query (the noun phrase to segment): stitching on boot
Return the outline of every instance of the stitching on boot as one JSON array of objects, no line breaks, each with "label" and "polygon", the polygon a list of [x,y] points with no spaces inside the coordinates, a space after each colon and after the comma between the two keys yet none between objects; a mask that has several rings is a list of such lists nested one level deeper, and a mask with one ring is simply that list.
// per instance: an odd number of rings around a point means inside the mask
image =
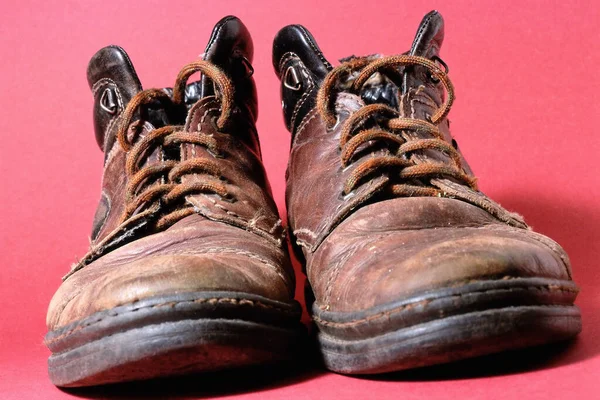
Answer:
[{"label": "stitching on boot", "polygon": [[[578,293],[578,290],[565,288],[560,288],[553,285],[538,285],[534,286],[500,289],[488,289],[470,292],[463,294],[458,294],[435,299],[427,299],[416,302],[403,305],[392,310],[386,311],[360,319],[346,322],[336,322],[324,320],[318,317],[313,315],[313,320],[321,325],[338,327],[355,326],[364,323],[368,323],[374,320],[383,318],[387,319],[392,315],[401,313],[406,310],[419,306],[427,307],[434,303],[453,298],[459,298],[470,295],[475,294],[491,292],[496,292],[520,290],[556,292],[573,293]],[[560,305],[554,304],[556,305],[535,305],[538,306],[544,306],[551,307]]]},{"label": "stitching on boot", "polygon": [[295,124],[296,119],[301,108],[313,92],[316,86],[315,85],[311,75],[307,69],[301,61],[299,61],[298,65],[305,74],[308,79],[308,87],[301,97],[296,105],[290,121],[290,126],[292,130]]},{"label": "stitching on boot", "polygon": [[[166,307],[172,308],[173,307],[182,304],[190,304],[194,303],[199,304],[206,303],[210,304],[227,303],[235,305],[249,305],[249,306],[276,310],[286,314],[292,315],[297,314],[293,311],[279,306],[262,303],[259,301],[246,299],[228,298],[215,297],[214,298],[187,300],[162,303],[139,307],[128,310],[126,312],[110,314],[92,321],[78,325],[70,330],[51,340],[46,342],[48,344],[52,344],[78,331],[101,322],[101,321],[128,314],[141,310]],[[120,305],[115,307],[120,307],[129,304],[134,304],[135,302]],[[113,335],[103,336],[108,337]]]},{"label": "stitching on boot", "polygon": [[309,123],[316,117],[319,115],[317,110],[318,109],[314,108],[312,110],[307,113],[299,125],[294,135],[293,136],[293,142],[292,147],[296,146],[297,143],[301,134]]}]

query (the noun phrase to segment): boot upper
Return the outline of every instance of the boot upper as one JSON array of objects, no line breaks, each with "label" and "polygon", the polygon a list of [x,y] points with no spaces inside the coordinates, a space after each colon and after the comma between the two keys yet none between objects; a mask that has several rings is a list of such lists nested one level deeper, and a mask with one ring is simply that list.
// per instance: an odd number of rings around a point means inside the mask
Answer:
[{"label": "boot upper", "polygon": [[[390,303],[419,293],[480,280],[543,277],[569,280],[571,276],[568,256],[553,240],[531,231],[519,215],[509,212],[477,189],[475,177],[450,132],[447,115],[439,112],[452,105],[453,89],[447,78],[447,67],[439,56],[444,36],[444,24],[441,15],[434,11],[425,16],[409,51],[401,55],[387,58],[381,55],[346,58],[336,69],[327,61],[313,38],[304,27],[294,25],[283,28],[275,38],[272,63],[281,82],[284,120],[293,137],[288,167],[286,199],[292,242],[306,262],[306,272],[319,308],[326,310],[344,312],[358,311]],[[362,76],[368,68],[374,69],[368,76]],[[318,97],[329,91],[330,97]]]},{"label": "boot upper", "polygon": [[[90,250],[71,270],[52,300],[47,317],[48,329],[53,330],[100,311],[154,296],[195,291],[221,291],[249,293],[284,302],[292,302],[295,282],[285,243],[284,232],[263,166],[255,124],[258,112],[252,66],[253,45],[246,27],[236,17],[226,17],[216,25],[201,61],[183,69],[174,88],[143,90],[132,64],[124,50],[114,45],[101,50],[91,59],[88,69],[88,79],[94,98],[94,119],[96,139],[105,156],[101,198],[94,219]],[[187,78],[195,71],[202,71],[202,80],[186,84]]]}]

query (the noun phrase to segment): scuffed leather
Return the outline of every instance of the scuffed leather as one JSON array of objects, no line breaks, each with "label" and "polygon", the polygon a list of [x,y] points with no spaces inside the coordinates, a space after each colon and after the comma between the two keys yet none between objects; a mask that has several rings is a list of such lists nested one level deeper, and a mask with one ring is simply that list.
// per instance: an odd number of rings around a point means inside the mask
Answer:
[{"label": "scuffed leather", "polygon": [[[188,196],[186,201],[195,207],[198,213],[208,218],[233,224],[247,230],[255,232],[280,247],[283,245],[283,230],[276,206],[272,198],[271,191],[261,159],[253,125],[243,118],[232,118],[231,128],[224,132],[218,132],[215,128],[215,122],[220,112],[219,105],[212,96],[199,101],[189,112],[185,130],[209,133],[218,143],[219,155],[212,154],[203,146],[187,144],[181,147],[181,160],[197,157],[217,160],[222,171],[225,186],[234,199],[226,200],[214,195],[202,194]],[[191,175],[181,178],[186,182],[202,178]]]},{"label": "scuffed leather", "polygon": [[331,311],[350,312],[367,309],[436,289],[483,280],[522,277],[539,277],[569,280],[568,258],[559,246],[549,239],[527,230],[509,226],[500,222],[485,211],[461,201],[443,198],[407,198],[402,201],[389,200],[373,204],[356,211],[334,230],[314,252],[307,255],[307,275],[320,307]]},{"label": "scuffed leather", "polygon": [[[332,131],[327,130],[316,109],[312,109],[306,116],[305,119],[299,126],[294,137],[288,166],[286,198],[290,227],[298,245],[311,251],[316,249],[322,241],[339,222],[383,188],[387,180],[383,177],[379,177],[359,186],[354,192],[348,195],[343,195],[343,186],[346,179],[356,167],[356,163],[346,168],[341,167],[339,142],[341,123]],[[342,121],[365,104],[358,96],[341,94],[336,110]]]},{"label": "scuffed leather", "polygon": [[[308,279],[318,307],[333,312],[355,313],[390,304],[417,294],[476,281],[525,277],[536,277],[571,280],[570,263],[565,251],[552,240],[529,230],[520,216],[507,211],[481,193],[448,179],[435,179],[431,182],[444,191],[448,197],[385,197],[381,189],[388,183],[387,175],[381,175],[363,183],[348,195],[343,196],[343,183],[355,167],[373,154],[362,154],[344,169],[341,164],[339,142],[341,127],[345,120],[365,104],[364,98],[344,92],[338,95],[335,104],[338,123],[329,131],[314,106],[306,111],[298,122],[287,125],[293,136],[287,175],[286,203],[293,244],[301,250]],[[423,68],[405,68],[404,88],[399,91],[399,109],[402,116],[424,120],[431,116],[443,101],[442,87],[431,79]],[[431,58],[437,56],[443,39],[443,21],[438,12],[431,12],[424,19],[409,53]],[[438,151],[425,151],[419,159],[423,162],[432,159],[442,161],[445,156]],[[439,126],[447,142],[453,143],[448,122],[445,118]],[[309,63],[297,55],[303,51],[295,50],[296,63]],[[277,75],[282,79],[282,67],[276,66]],[[281,51],[278,46],[274,46],[274,59]],[[313,80],[315,94],[321,83]],[[287,97],[282,91],[285,115]],[[465,161],[465,172],[472,174]]]},{"label": "scuffed leather", "polygon": [[[125,209],[125,198],[128,180],[125,170],[126,158],[127,154],[115,139],[112,144],[112,147],[105,158],[104,170],[102,180],[102,190],[101,199],[96,214],[103,212],[106,204],[109,204],[108,211],[103,219],[94,220],[92,231],[92,247],[103,239],[119,226],[121,218]],[[149,165],[159,162],[161,155],[158,150],[154,150],[147,158],[144,165]],[[141,139],[155,128],[152,124],[145,122],[139,135]],[[117,126],[112,124],[106,132],[111,135],[116,135]]]},{"label": "scuffed leather", "polygon": [[204,291],[230,291],[250,293],[289,303],[293,297],[294,278],[287,252],[250,232],[219,222],[211,221],[199,215],[192,215],[174,225],[166,231],[142,238],[114,250],[74,274],[61,285],[51,301],[47,317],[48,330],[54,330],[99,311],[134,302],[145,298],[176,293]]},{"label": "scuffed leather", "polygon": [[[120,224],[126,202],[127,176],[125,172],[126,153],[115,139],[120,115],[133,95],[141,89],[131,63],[123,50],[113,46],[102,50],[91,60],[88,76],[92,86],[113,88],[121,93],[122,100],[117,114],[107,118],[95,92],[94,116],[106,152],[101,197],[94,221],[94,236],[88,253],[71,271],[52,299],[47,316],[48,330],[54,330],[98,312],[147,298],[189,292],[232,292],[246,293],[288,303],[293,303],[295,280],[284,238],[284,232],[262,162],[255,124],[256,112],[256,95],[252,78],[245,73],[235,82],[234,110],[225,129],[217,131],[215,120],[220,115],[219,104],[204,88],[210,83],[199,82],[188,85],[185,101],[189,112],[180,118],[156,106],[149,111],[136,140],[140,139],[164,124],[182,125],[187,132],[199,132],[213,136],[218,144],[219,154],[212,154],[205,147],[188,144],[169,149],[156,148],[144,158],[144,167],[174,156],[173,151],[178,152],[179,159],[204,158],[217,163],[231,198],[223,199],[213,194],[195,194],[186,196],[185,201],[194,206],[196,213],[181,220],[162,232],[150,232],[144,228],[145,217],[155,211],[151,208],[132,215],[129,225]],[[241,52],[248,62],[252,59],[252,43],[245,27],[236,17],[228,17],[217,23],[206,56],[217,62],[222,62],[220,66],[231,77],[238,73],[237,55],[232,58],[230,53]],[[97,84],[96,80],[111,75],[114,82]],[[190,173],[181,179],[192,180],[202,178]],[[201,95],[193,105],[188,104]]]}]

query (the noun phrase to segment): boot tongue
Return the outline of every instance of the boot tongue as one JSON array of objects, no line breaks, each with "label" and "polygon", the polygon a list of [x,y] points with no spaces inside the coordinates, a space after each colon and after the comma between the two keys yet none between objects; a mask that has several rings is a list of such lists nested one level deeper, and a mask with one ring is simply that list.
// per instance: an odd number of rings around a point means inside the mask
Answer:
[{"label": "boot tongue", "polygon": [[[432,11],[423,18],[420,24],[410,50],[407,54],[431,58],[438,55],[444,36],[444,24],[442,16],[436,11]],[[362,98],[367,104],[378,103],[382,103],[390,106],[394,108],[398,108],[398,94],[400,87],[384,74],[376,73],[366,82],[362,89],[360,94]],[[405,94],[408,88],[417,86],[421,83],[412,77],[411,68],[404,75],[402,85],[402,93]],[[359,72],[357,70],[355,74],[351,73],[343,83],[342,81],[342,87],[349,86]],[[373,55],[365,57],[372,60],[383,57],[380,55]],[[351,61],[357,57],[351,56],[341,60],[339,62]]]},{"label": "boot tongue", "polygon": [[[423,82],[419,75],[414,73],[415,68],[406,68],[401,80],[397,79],[396,82],[386,75],[380,73],[376,73],[371,76],[361,89],[360,96],[367,104],[380,103],[388,105],[393,108],[398,109],[399,105],[399,92],[405,94],[411,88],[418,88]],[[418,56],[425,57],[430,59],[438,55],[444,38],[444,22],[442,16],[436,11],[432,11],[423,18],[420,24],[408,54]],[[339,89],[346,89],[350,87],[360,71],[359,67],[355,71],[351,71],[339,84]],[[360,57],[369,60],[374,60],[384,56],[378,54]],[[341,63],[359,59],[359,57],[351,56],[340,60]]]},{"label": "boot tongue", "polygon": [[[361,97],[366,104],[381,103],[396,109],[398,106],[398,95],[399,87],[386,75],[379,73],[374,73],[365,83],[361,89],[360,94]],[[340,89],[345,89],[350,87],[360,71],[360,68],[355,71],[353,71],[340,82]],[[383,56],[379,54],[375,54],[364,57],[360,57],[369,60],[375,60]],[[358,59],[358,57],[352,56],[340,60],[340,63],[342,63]]]}]

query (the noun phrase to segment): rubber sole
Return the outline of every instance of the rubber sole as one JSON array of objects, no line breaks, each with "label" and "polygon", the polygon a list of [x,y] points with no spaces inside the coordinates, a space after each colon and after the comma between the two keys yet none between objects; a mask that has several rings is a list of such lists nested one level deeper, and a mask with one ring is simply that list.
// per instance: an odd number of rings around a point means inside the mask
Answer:
[{"label": "rubber sole", "polygon": [[573,282],[536,278],[525,278],[479,282],[456,288],[447,288],[427,293],[392,304],[357,313],[344,313],[324,311],[316,303],[313,307],[313,319],[318,327],[317,342],[325,366],[331,370],[346,374],[368,374],[383,373],[439,364],[511,350],[565,340],[576,336],[581,330],[581,317],[579,309],[573,303],[578,291]]},{"label": "rubber sole", "polygon": [[156,297],[98,313],[47,334],[44,341],[53,353],[48,361],[50,379],[55,385],[63,387],[87,386],[171,376],[208,371],[221,370],[293,359],[305,344],[305,331],[299,320],[301,310],[299,304],[286,304],[251,295],[223,292],[193,293],[164,297]]}]

